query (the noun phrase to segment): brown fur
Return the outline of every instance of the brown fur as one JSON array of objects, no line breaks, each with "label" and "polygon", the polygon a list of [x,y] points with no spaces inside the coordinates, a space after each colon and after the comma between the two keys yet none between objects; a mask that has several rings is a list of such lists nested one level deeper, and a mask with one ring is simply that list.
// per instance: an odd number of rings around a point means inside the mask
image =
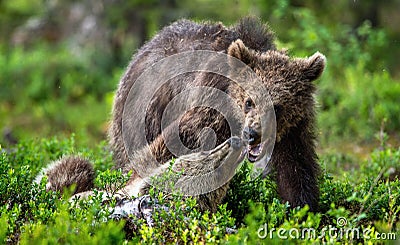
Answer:
[{"label": "brown fur", "polygon": [[[305,59],[292,59],[284,52],[272,50],[261,52],[248,49],[241,40],[233,42],[227,53],[240,59],[253,69],[262,80],[269,92],[275,111],[277,124],[276,141],[271,161],[277,173],[278,192],[284,200],[288,201],[294,207],[308,204],[313,212],[318,208],[319,190],[317,184],[317,177],[320,171],[315,150],[315,136],[314,123],[315,119],[314,98],[315,87],[311,82],[320,76],[325,67],[325,57],[319,53]],[[257,133],[260,129],[257,114],[253,112],[256,108],[251,108],[246,114],[246,127],[254,128]],[[231,93],[236,95],[244,101],[248,98],[240,88],[233,87]]]},{"label": "brown fur", "polygon": [[68,188],[74,185],[73,195],[74,194],[90,190],[94,187],[94,183],[95,173],[92,164],[87,160],[81,157],[75,156],[67,156],[53,162],[46,168],[42,172],[36,179],[36,182],[39,183],[45,174],[48,178],[48,182],[45,189],[50,190],[63,192],[65,188]]},{"label": "brown fur", "polygon": [[[233,175],[239,162],[226,160],[227,158],[238,159],[241,154],[242,141],[238,137],[233,137],[223,143],[214,149],[209,151],[204,151],[183,156],[175,160],[172,169],[175,173],[183,173],[172,180],[175,184],[175,188],[186,193],[191,190],[197,190],[201,189],[205,190],[212,186],[219,187],[204,194],[195,196],[200,210],[209,210],[213,212],[217,211],[217,207],[225,196],[229,185],[229,179],[226,180],[222,186],[218,186],[220,180]],[[151,184],[162,190],[174,191],[168,190],[171,183],[167,180],[166,182],[152,182],[152,177],[159,176],[165,173],[171,164],[168,162],[153,171],[147,178],[143,179],[139,177],[130,180],[126,187],[120,190],[117,194],[124,196],[135,196],[147,194]],[[208,178],[207,181],[194,181],[193,177],[205,175],[211,171],[215,171],[210,175],[214,178]],[[149,150],[136,155],[142,159],[136,158],[133,160],[145,160],[151,158]],[[225,161],[232,164],[220,166]]]},{"label": "brown fur", "polygon": [[[195,196],[199,209],[203,211],[209,210],[213,212],[217,212],[217,207],[225,196],[229,186],[229,179],[226,180],[222,186],[217,185],[221,180],[228,178],[233,175],[239,162],[234,161],[240,157],[243,144],[239,137],[232,137],[214,149],[209,151],[204,151],[183,156],[175,160],[171,170],[176,173],[182,173],[179,175],[174,175],[165,180],[161,178],[153,179],[153,177],[160,177],[167,171],[170,166],[170,161],[147,173],[149,177],[143,178],[138,177],[130,180],[125,187],[118,191],[114,196],[121,198],[143,195],[148,194],[149,190],[152,185],[161,190],[171,192],[170,188],[171,184],[175,184],[175,190],[179,190],[187,193],[188,191],[201,189],[208,190],[211,185],[217,187],[207,193]],[[135,155],[134,160],[138,161],[150,159],[152,154],[148,149],[144,148],[139,154]],[[93,194],[92,191],[86,191],[75,194],[71,199],[80,198],[85,198]],[[195,181],[193,177],[205,175],[213,170],[212,178],[207,178],[206,181]],[[51,176],[63,175],[60,171],[57,175],[53,170],[46,173]],[[85,165],[88,169],[85,171],[80,170],[83,175],[91,170],[91,165]],[[71,166],[75,165],[75,159],[71,158]],[[231,165],[220,166],[224,162],[227,162]],[[103,196],[105,200],[110,196],[104,193]],[[56,168],[57,172],[62,168]],[[83,183],[78,181],[78,185]]]},{"label": "brown fur", "polygon": [[[246,118],[244,127],[248,130],[243,135],[250,135],[257,144],[260,129],[258,113],[263,105],[246,106],[249,96],[244,90],[228,79],[214,74],[191,73],[178,76],[157,91],[147,110],[145,132],[133,132],[137,135],[145,133],[149,145],[138,150],[129,158],[124,145],[122,134],[122,122],[124,106],[130,90],[138,77],[149,67],[164,58],[181,52],[195,50],[209,50],[225,53],[242,61],[256,73],[269,93],[276,113],[277,125],[276,143],[271,161],[277,173],[278,191],[284,201],[288,201],[294,207],[308,204],[313,211],[317,209],[319,193],[317,183],[319,168],[315,151],[314,108],[314,96],[315,87],[311,82],[320,76],[325,66],[325,57],[318,52],[309,58],[301,59],[292,59],[283,51],[276,50],[272,32],[256,18],[244,18],[234,26],[228,28],[219,23],[197,23],[186,20],[176,22],[160,31],[154,38],[141,48],[133,58],[119,84],[114,101],[112,122],[109,131],[109,138],[117,168],[121,168],[125,173],[135,168],[132,163],[142,169],[136,169],[142,171],[152,170],[163,171],[171,158],[176,157],[167,148],[164,141],[170,134],[167,128],[161,136],[161,120],[164,110],[173,97],[185,89],[200,85],[213,87],[226,92],[237,101],[243,110],[241,117]],[[192,109],[186,113],[178,123],[180,136],[186,147],[195,149],[201,146],[200,132],[205,126],[213,129],[216,135],[217,144],[223,144],[231,135],[229,126],[220,113],[210,108],[202,107]],[[222,187],[222,191],[215,191],[207,194],[208,205],[201,202],[204,207],[214,211],[225,194],[228,183]],[[138,174],[134,173],[126,188],[135,188],[143,182]],[[207,163],[203,161],[191,161],[191,166],[185,169],[200,171]],[[257,94],[258,88],[250,82],[245,89],[259,98],[266,98],[266,94]]]},{"label": "brown fur", "polygon": [[[312,81],[318,78],[324,69],[325,61],[324,56],[318,53],[307,59],[292,59],[283,51],[276,51],[273,42],[273,36],[267,27],[254,18],[245,18],[235,26],[227,28],[220,24],[199,24],[185,20],[177,22],[165,28],[148,43],[138,51],[120,82],[114,104],[112,125],[109,132],[111,144],[114,150],[117,167],[125,168],[129,163],[122,139],[122,126],[121,122],[124,103],[129,91],[137,77],[148,67],[163,58],[173,54],[190,50],[209,50],[225,52],[243,61],[259,75],[270,94],[277,117],[277,140],[271,161],[276,169],[279,192],[283,199],[295,206],[308,204],[313,211],[317,208],[319,194],[316,181],[319,171],[319,167],[316,160],[314,126],[314,101],[313,96],[315,89]],[[220,119],[218,113],[207,111],[189,113],[188,120],[182,123],[181,132],[186,147],[195,148],[199,146],[197,134],[203,127],[208,126],[214,129],[219,145],[231,135],[225,120]],[[156,95],[160,99],[157,105],[149,109],[147,124],[147,138],[154,155],[162,162],[174,156],[166,148],[162,140],[155,140],[160,133],[160,122],[163,110],[173,96],[180,92],[167,88]],[[239,104],[243,104],[247,96],[236,86],[225,79],[217,77],[216,79],[203,80],[203,85],[212,86],[228,92],[233,97],[238,98]],[[197,79],[178,78],[187,87],[193,86],[189,82]],[[251,119],[256,113],[247,113]],[[253,92],[258,88],[252,88]]]},{"label": "brown fur", "polygon": [[[186,51],[195,50],[206,50],[221,51],[225,52],[233,41],[240,39],[247,43],[249,47],[258,50],[265,50],[274,49],[273,39],[272,34],[267,27],[254,18],[247,18],[238,23],[239,24],[229,29],[220,24],[210,24],[212,23],[200,24],[186,20],[180,20],[165,28],[161,31],[149,42],[140,49],[131,62],[125,74],[121,80],[115,98],[113,108],[113,117],[111,126],[109,132],[110,143],[113,148],[116,166],[123,168],[129,161],[124,145],[122,135],[122,117],[124,105],[129,92],[135,81],[142,73],[147,68],[164,58],[171,55]],[[163,110],[172,98],[181,91],[166,88],[167,91],[161,89],[157,95],[159,99],[154,107],[149,109],[147,124],[147,139],[151,142],[161,133],[160,128],[160,122]],[[198,144],[195,136],[199,129],[199,125],[204,126],[216,121],[220,124],[222,124],[224,120],[214,120],[217,114],[213,113],[207,117],[202,117],[209,112],[203,113],[196,113],[196,118],[183,124],[192,127],[198,127],[191,130],[194,134],[187,135],[184,139],[189,147],[195,148]],[[217,136],[217,144],[220,144],[226,140],[229,133],[226,129],[229,125],[223,125],[214,125],[218,128],[216,132]],[[207,84],[207,81],[202,81],[203,85],[207,85],[218,88],[222,90],[226,90],[229,84],[218,79],[211,84]],[[173,155],[167,153],[161,161],[170,159]],[[162,144],[157,143],[154,148],[163,148]],[[190,80],[182,77],[180,79]],[[208,122],[203,122],[205,118]],[[190,83],[186,86],[192,86]],[[185,131],[189,131],[189,127]]]}]

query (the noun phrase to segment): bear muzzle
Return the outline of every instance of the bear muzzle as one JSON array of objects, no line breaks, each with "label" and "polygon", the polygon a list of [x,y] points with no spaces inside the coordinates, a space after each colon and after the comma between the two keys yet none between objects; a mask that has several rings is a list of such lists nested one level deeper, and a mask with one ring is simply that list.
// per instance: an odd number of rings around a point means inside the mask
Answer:
[{"label": "bear muzzle", "polygon": [[263,150],[264,143],[261,142],[261,138],[259,133],[255,130],[249,127],[244,127],[242,135],[244,143],[245,142],[247,142],[247,147],[245,148],[248,160],[251,162],[255,162],[260,159],[262,154]]}]

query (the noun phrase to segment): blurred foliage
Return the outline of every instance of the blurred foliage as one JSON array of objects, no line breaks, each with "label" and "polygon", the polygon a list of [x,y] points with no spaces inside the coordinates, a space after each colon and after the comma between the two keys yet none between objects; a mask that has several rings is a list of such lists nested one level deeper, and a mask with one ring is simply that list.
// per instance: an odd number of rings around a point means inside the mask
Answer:
[{"label": "blurred foliage", "polygon": [[[391,23],[399,17],[389,9],[400,6],[399,1],[391,0],[383,4],[376,1],[337,1],[333,9],[329,1],[291,1],[287,0],[273,1],[211,1],[205,0],[189,1],[179,0],[157,1],[118,1],[33,1],[0,1],[0,81],[1,85],[0,96],[0,127],[4,132],[0,142],[9,143],[15,138],[38,137],[46,135],[77,133],[78,142],[91,145],[99,139],[105,138],[113,92],[124,69],[135,50],[166,24],[183,17],[198,20],[213,20],[231,24],[244,15],[255,15],[270,23],[278,38],[278,46],[289,50],[293,56],[308,56],[318,50],[328,57],[328,67],[322,78],[318,81],[319,123],[322,144],[327,145],[339,141],[371,142],[375,133],[383,126],[393,139],[399,139],[400,89],[399,81],[395,77],[400,63],[398,62],[400,29]],[[389,20],[387,14],[393,15]]]},{"label": "blurred foliage", "polygon": [[7,145],[18,139],[54,135],[68,135],[76,132],[78,142],[90,145],[105,138],[114,90],[122,73],[136,49],[155,34],[159,29],[171,22],[182,17],[203,20],[221,21],[228,25],[235,23],[242,16],[255,15],[267,22],[276,33],[279,48],[287,48],[293,56],[308,56],[317,51],[324,53],[328,60],[327,70],[318,82],[318,124],[320,132],[320,142],[325,146],[347,141],[359,143],[374,142],[374,134],[383,128],[395,142],[399,142],[400,118],[400,83],[396,77],[399,73],[400,37],[400,28],[394,24],[399,18],[395,10],[400,8],[399,0],[390,0],[383,3],[376,1],[336,1],[333,9],[330,2],[309,0],[305,1],[288,0],[270,1],[253,0],[241,1],[180,0],[124,1],[119,0],[83,1],[36,1],[17,0],[0,2],[0,82],[0,128],[3,132],[0,142]]},{"label": "blurred foliage", "polygon": [[[0,92],[0,115],[2,119],[0,128],[7,127],[15,128],[19,134],[19,128],[28,137],[64,132],[69,133],[76,132],[83,138],[89,137],[84,143],[92,142],[102,138],[104,134],[112,100],[112,91],[116,85],[109,82],[114,76],[117,81],[121,71],[115,71],[115,74],[109,74],[78,59],[73,59],[71,54],[66,49],[40,47],[32,50],[23,50],[17,47],[7,54],[0,56],[0,79],[2,88]],[[79,116],[84,113],[85,117]],[[23,137],[25,135],[17,135]]]}]

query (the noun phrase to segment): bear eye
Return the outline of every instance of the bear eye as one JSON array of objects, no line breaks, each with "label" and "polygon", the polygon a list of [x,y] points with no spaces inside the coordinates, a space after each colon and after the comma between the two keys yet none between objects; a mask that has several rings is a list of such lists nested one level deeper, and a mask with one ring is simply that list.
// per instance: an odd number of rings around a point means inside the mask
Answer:
[{"label": "bear eye", "polygon": [[246,112],[250,110],[253,106],[253,104],[251,100],[252,99],[247,99],[245,102],[245,110]]}]

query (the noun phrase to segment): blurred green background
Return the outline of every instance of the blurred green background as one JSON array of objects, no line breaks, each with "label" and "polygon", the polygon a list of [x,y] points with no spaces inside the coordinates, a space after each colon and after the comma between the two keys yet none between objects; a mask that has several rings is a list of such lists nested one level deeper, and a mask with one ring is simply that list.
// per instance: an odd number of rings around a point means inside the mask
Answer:
[{"label": "blurred green background", "polygon": [[227,25],[234,24],[241,16],[256,15],[269,24],[276,33],[279,48],[288,48],[292,56],[309,56],[318,50],[327,56],[328,62],[327,70],[317,84],[319,148],[321,152],[346,152],[360,157],[383,141],[397,147],[400,141],[400,0],[373,1],[369,0],[352,0],[322,1],[318,0],[294,1],[285,0],[277,1],[246,0],[242,1],[182,0],[132,0],[128,1],[116,0],[0,0],[0,127],[1,133],[0,144],[7,147],[22,139],[39,138],[56,135],[63,137],[75,132],[77,144],[92,146],[105,139],[115,89],[121,76],[131,57],[141,45],[164,26],[180,18],[220,21]]}]

